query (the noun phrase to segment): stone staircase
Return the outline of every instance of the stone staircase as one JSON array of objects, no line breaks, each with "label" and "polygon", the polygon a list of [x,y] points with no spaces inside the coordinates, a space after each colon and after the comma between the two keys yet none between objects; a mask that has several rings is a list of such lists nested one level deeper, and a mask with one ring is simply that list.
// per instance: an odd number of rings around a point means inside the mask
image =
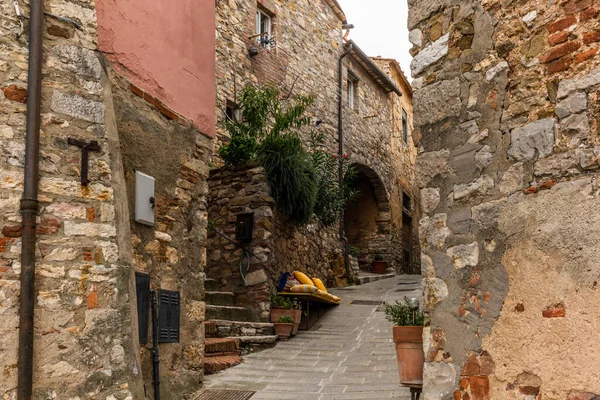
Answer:
[{"label": "stone staircase", "polygon": [[217,280],[206,279],[205,284],[206,319],[205,326],[205,349],[204,368],[205,374],[212,374],[238,364],[241,362],[241,355],[275,345],[277,337],[274,333],[273,324],[269,323],[258,322],[257,316],[251,309],[236,305],[234,301],[235,297],[234,293],[220,291],[220,286]]}]

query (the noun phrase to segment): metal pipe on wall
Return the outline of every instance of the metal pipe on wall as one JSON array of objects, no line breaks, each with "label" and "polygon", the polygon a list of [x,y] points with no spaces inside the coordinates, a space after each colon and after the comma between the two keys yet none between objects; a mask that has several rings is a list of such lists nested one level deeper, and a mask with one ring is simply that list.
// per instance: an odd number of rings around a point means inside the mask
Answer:
[{"label": "metal pipe on wall", "polygon": [[158,292],[152,289],[150,292],[151,297],[152,309],[152,332],[153,346],[152,350],[153,360],[153,376],[154,398],[156,400],[160,400],[160,385],[159,362],[159,351],[158,340],[159,336],[158,307]]},{"label": "metal pipe on wall", "polygon": [[[342,186],[344,177],[343,165],[341,161],[343,158],[343,59],[352,52],[353,46],[351,42],[348,46],[346,51],[340,55],[338,62],[338,146],[339,168],[339,185]],[[339,232],[340,238],[344,243],[344,257],[346,272],[346,276],[350,277],[349,252],[349,243],[345,233],[344,221],[345,215],[345,211],[343,208],[340,213],[340,219]]]},{"label": "metal pipe on wall", "polygon": [[19,324],[18,377],[17,400],[31,400],[32,396],[33,376],[34,309],[35,299],[34,286],[35,266],[36,224],[38,208],[39,154],[39,141],[41,98],[42,65],[44,18],[44,0],[31,0],[30,8],[29,33],[29,51],[27,97],[26,135],[25,152],[24,185],[23,196],[20,203],[20,210],[22,217],[22,241],[21,266]]}]

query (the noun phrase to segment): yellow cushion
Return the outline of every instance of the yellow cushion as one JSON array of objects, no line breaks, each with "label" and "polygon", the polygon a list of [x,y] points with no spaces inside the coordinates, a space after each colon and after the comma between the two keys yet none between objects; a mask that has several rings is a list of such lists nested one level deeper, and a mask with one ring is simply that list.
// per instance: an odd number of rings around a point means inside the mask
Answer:
[{"label": "yellow cushion", "polygon": [[295,285],[290,288],[290,292],[297,293],[318,293],[319,288],[318,290],[314,285]]},{"label": "yellow cushion", "polygon": [[305,285],[315,286],[313,282],[308,276],[303,273],[298,271],[294,271],[293,273],[295,278],[302,284]]},{"label": "yellow cushion", "polygon": [[327,290],[325,286],[322,281],[318,278],[312,278],[312,281],[317,288],[325,292],[327,292]]}]

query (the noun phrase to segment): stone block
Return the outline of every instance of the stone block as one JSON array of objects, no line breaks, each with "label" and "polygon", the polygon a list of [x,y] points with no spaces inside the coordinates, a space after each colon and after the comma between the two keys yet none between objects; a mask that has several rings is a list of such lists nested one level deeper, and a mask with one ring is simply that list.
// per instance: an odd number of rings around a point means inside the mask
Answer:
[{"label": "stone block", "polygon": [[424,366],[423,379],[423,400],[438,400],[448,398],[454,392],[457,373],[454,365],[450,363],[438,362],[426,362]]},{"label": "stone block", "polygon": [[468,266],[477,266],[479,259],[479,247],[477,241],[469,244],[464,244],[453,246],[447,249],[446,253],[451,259],[453,264],[456,269],[461,269]]},{"label": "stone block", "polygon": [[414,45],[420,47],[422,46],[423,36],[422,31],[419,29],[414,29],[409,32],[409,41]]},{"label": "stone block", "polygon": [[66,45],[53,47],[50,53],[52,57],[56,58],[59,63],[53,62],[48,63],[51,65],[55,64],[60,69],[72,72],[82,77],[99,79],[101,75],[102,67],[96,55],[92,50],[70,45]]},{"label": "stone block", "polygon": [[553,153],[554,149],[556,125],[556,120],[548,118],[537,121],[512,130],[511,135],[511,145],[508,151],[508,155],[515,160],[533,159],[546,157]]},{"label": "stone block", "polygon": [[450,153],[449,151],[444,149],[439,151],[424,153],[419,155],[416,164],[416,177],[417,185],[422,188],[427,186],[433,178],[439,175],[443,176],[447,174],[450,170],[448,166]]},{"label": "stone block", "polygon": [[422,248],[432,247],[441,249],[444,246],[446,238],[452,233],[447,226],[447,214],[436,214],[432,217],[425,216],[420,220],[419,233]]},{"label": "stone block", "polygon": [[448,54],[448,48],[449,33],[444,35],[437,40],[421,50],[413,59],[411,63],[411,70],[412,76],[417,76],[430,65],[436,62]]},{"label": "stone block", "polygon": [[578,172],[579,158],[576,151],[572,149],[572,151],[557,154],[538,161],[534,164],[534,174],[537,176],[543,176],[547,175],[554,176],[561,176],[575,174]]},{"label": "stone block", "polygon": [[490,68],[486,73],[486,79],[487,81],[491,81],[497,75],[503,71],[509,69],[509,67],[508,62],[504,61],[503,61]]},{"label": "stone block", "polygon": [[419,90],[414,93],[414,126],[422,126],[438,122],[450,117],[457,117],[460,113],[462,105],[460,97],[460,78],[454,78],[454,79],[437,82],[427,86]]},{"label": "stone block", "polygon": [[563,119],[560,123],[560,132],[562,136],[568,138],[570,146],[575,147],[580,145],[582,141],[588,138],[590,134],[590,126],[588,117],[586,113],[581,114],[573,114]]},{"label": "stone block", "polygon": [[572,114],[578,113],[587,109],[587,97],[586,93],[582,92],[578,92],[571,95],[560,102],[556,105],[555,109],[555,113],[560,120]]},{"label": "stone block", "polygon": [[436,209],[440,201],[440,193],[439,188],[425,188],[420,191],[421,198],[421,202],[420,202],[422,210],[425,214],[432,212]]},{"label": "stone block", "polygon": [[600,68],[597,68],[582,76],[576,78],[564,80],[560,81],[558,89],[558,98],[560,99],[565,97],[569,95],[570,93],[584,90],[596,85],[600,84]]},{"label": "stone block", "polygon": [[104,123],[104,104],[96,101],[90,100],[78,95],[70,96],[57,91],[54,91],[52,95],[51,105],[51,109],[55,112],[64,114],[91,122],[100,124]]},{"label": "stone block", "polygon": [[453,200],[458,200],[473,196],[480,195],[485,195],[488,191],[494,187],[494,179],[488,175],[484,175],[467,184],[460,184],[454,185]]}]

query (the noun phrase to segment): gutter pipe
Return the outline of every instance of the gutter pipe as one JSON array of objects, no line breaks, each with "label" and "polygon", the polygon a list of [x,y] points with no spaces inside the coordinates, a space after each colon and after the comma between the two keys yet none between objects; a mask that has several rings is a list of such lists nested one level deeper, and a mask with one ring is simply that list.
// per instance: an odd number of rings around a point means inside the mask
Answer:
[{"label": "gutter pipe", "polygon": [[[349,43],[345,52],[340,55],[338,62],[338,156],[340,161],[339,164],[339,173],[338,182],[341,188],[343,183],[344,175],[343,166],[341,161],[343,158],[343,84],[343,59],[350,54],[353,49],[353,44]],[[346,277],[350,277],[349,243],[345,234],[344,221],[345,215],[345,211],[343,208],[340,212],[340,217],[339,232],[340,238],[344,243],[344,256],[346,272]]]},{"label": "gutter pipe", "polygon": [[44,17],[44,0],[31,0],[30,8],[29,35],[29,48],[27,102],[25,157],[24,180],[24,187],[23,196],[20,202],[20,210],[22,217],[22,239],[19,322],[18,379],[17,400],[32,400],[33,372],[33,347],[34,309],[35,297],[34,288],[35,266],[36,222],[38,211],[39,151],[40,112],[41,108],[41,93]]}]

